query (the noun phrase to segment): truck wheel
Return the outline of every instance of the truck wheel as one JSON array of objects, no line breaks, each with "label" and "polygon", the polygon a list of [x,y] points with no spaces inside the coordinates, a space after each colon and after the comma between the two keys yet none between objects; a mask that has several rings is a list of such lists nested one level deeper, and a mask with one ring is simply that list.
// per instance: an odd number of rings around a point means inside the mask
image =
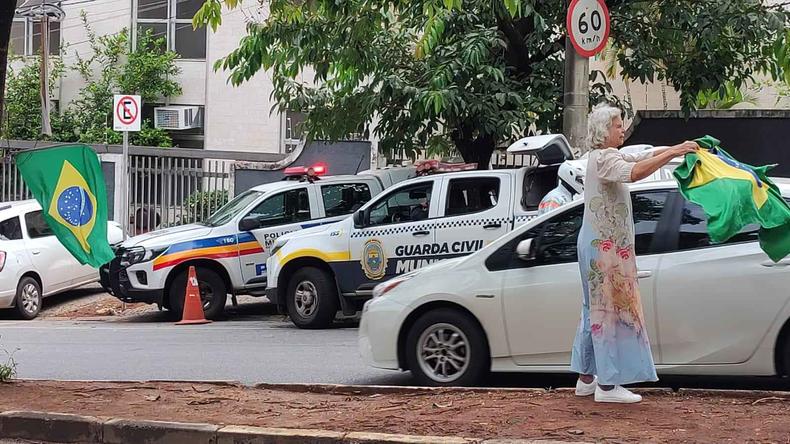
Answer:
[{"label": "truck wheel", "polygon": [[[201,267],[196,267],[196,275],[201,298],[203,305],[204,314],[207,319],[218,320],[223,314],[227,299],[227,290],[223,279],[217,272],[209,268]],[[174,278],[170,286],[169,291],[170,310],[175,318],[181,319],[183,312],[185,296],[186,282],[188,274],[188,269],[185,269]]]},{"label": "truck wheel", "polygon": [[405,355],[408,367],[419,384],[433,386],[466,386],[478,384],[490,368],[490,354],[483,332],[476,322],[466,314],[458,310],[447,308],[441,308],[424,313],[412,326],[407,337]]},{"label": "truck wheel", "polygon": [[19,317],[26,320],[30,320],[36,317],[40,311],[42,302],[41,287],[35,279],[26,276],[21,279],[17,286],[15,304],[15,308]]},{"label": "truck wheel", "polygon": [[313,329],[326,328],[330,326],[338,310],[338,300],[337,290],[333,279],[326,271],[313,267],[306,267],[296,272],[290,279],[287,292],[286,303],[289,316],[293,323],[300,328]]}]

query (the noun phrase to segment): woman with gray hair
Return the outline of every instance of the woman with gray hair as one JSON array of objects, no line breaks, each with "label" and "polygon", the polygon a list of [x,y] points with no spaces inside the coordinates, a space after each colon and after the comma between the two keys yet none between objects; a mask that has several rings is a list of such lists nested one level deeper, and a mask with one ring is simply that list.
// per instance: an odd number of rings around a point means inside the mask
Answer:
[{"label": "woman with gray hair", "polygon": [[578,257],[583,287],[582,315],[573,346],[571,370],[579,374],[576,389],[577,396],[593,395],[597,402],[633,403],[641,401],[641,396],[625,389],[622,385],[646,381],[656,381],[657,377],[644,321],[638,285],[634,242],[634,228],[630,191],[626,184],[644,179],[674,158],[695,151],[699,146],[694,142],[687,141],[678,145],[635,154],[629,154],[618,152],[624,141],[624,130],[620,110],[607,105],[597,105],[588,117],[588,136],[591,150],[589,156],[585,180],[583,224],[577,242]]}]

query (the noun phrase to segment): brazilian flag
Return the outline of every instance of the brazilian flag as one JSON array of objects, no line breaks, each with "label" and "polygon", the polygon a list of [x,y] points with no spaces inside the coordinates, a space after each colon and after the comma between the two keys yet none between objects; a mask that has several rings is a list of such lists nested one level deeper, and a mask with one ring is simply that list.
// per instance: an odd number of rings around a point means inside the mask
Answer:
[{"label": "brazilian flag", "polygon": [[708,234],[714,243],[724,242],[750,224],[760,224],[759,239],[762,250],[776,263],[790,253],[790,207],[785,201],[776,185],[765,175],[774,165],[755,167],[737,161],[719,146],[720,141],[710,136],[706,136],[695,141],[703,148],[695,153],[686,154],[683,163],[675,169],[673,173],[682,194],[686,199],[701,206],[707,216]]},{"label": "brazilian flag", "polygon": [[91,147],[84,145],[67,145],[21,152],[14,156],[17,166],[26,184],[42,207],[44,218],[58,239],[71,254],[82,264],[88,264],[97,268],[113,259],[114,255],[107,240],[107,203],[104,179],[99,159]]}]

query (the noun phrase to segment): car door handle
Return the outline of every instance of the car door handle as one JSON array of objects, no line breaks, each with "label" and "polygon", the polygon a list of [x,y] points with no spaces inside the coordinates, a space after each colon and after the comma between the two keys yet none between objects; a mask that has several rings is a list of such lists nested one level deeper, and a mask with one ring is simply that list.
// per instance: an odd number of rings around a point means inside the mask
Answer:
[{"label": "car door handle", "polygon": [[491,223],[493,224],[488,224],[483,226],[484,229],[488,229],[501,228],[501,223]]},{"label": "car door handle", "polygon": [[411,234],[414,236],[426,236],[430,234],[430,232],[428,231],[416,231]]},{"label": "car door handle", "polygon": [[40,251],[39,250],[33,250],[30,252],[34,255],[36,255],[40,254]]},{"label": "car door handle", "polygon": [[646,271],[648,270],[643,271],[641,270],[637,272],[637,277],[638,279],[647,278],[652,276],[652,271]]}]

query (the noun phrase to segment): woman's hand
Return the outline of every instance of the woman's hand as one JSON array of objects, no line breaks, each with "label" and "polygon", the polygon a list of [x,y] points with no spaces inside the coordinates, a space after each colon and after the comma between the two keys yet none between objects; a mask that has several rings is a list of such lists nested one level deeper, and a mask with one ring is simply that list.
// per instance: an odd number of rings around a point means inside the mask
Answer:
[{"label": "woman's hand", "polygon": [[688,153],[696,152],[700,147],[696,142],[690,141],[686,141],[682,143],[674,146],[670,149],[674,157],[682,156]]}]

